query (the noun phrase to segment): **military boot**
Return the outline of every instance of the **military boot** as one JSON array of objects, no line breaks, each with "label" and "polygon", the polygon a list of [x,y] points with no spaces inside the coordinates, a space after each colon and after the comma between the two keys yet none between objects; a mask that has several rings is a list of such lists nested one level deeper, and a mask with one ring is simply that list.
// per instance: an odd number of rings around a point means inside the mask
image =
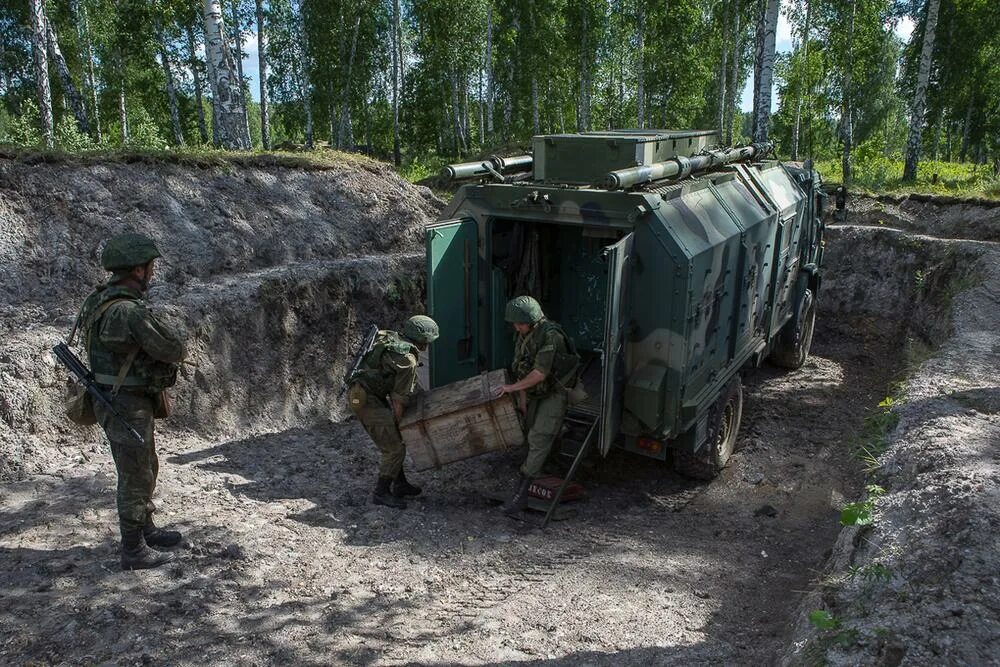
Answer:
[{"label": "military boot", "polygon": [[122,532],[121,565],[123,570],[151,569],[173,561],[175,557],[173,553],[156,551],[148,547],[145,543],[141,529],[129,529]]},{"label": "military boot", "polygon": [[518,517],[527,505],[529,494],[529,488],[533,479],[521,473],[514,494],[509,502],[503,505],[502,511],[509,516]]},{"label": "military boot", "polygon": [[391,494],[390,489],[393,479],[390,477],[379,477],[372,498],[374,504],[378,505],[382,505],[399,509],[405,509],[407,505],[404,500]]},{"label": "military boot", "polygon": [[421,488],[411,484],[407,480],[404,473],[401,469],[391,485],[392,495],[398,498],[402,498],[408,496],[418,496],[421,492]]},{"label": "military boot", "polygon": [[146,544],[151,547],[169,548],[178,545],[182,539],[182,534],[177,531],[161,529],[154,524],[150,517],[142,530],[143,537]]}]

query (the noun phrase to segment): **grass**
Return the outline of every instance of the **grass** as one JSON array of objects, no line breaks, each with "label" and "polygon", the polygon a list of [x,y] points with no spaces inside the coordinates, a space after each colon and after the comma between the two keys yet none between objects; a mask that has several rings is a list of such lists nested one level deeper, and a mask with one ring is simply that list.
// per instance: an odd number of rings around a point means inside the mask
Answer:
[{"label": "grass", "polygon": [[[904,161],[888,159],[878,156],[856,160],[853,166],[853,181],[852,188],[874,194],[901,194],[914,193],[943,195],[966,198],[1000,199],[1000,180],[993,178],[992,166],[938,161],[922,161],[919,166],[916,183],[906,184],[902,182]],[[827,182],[842,182],[841,160],[837,159],[816,161],[816,168]]]},{"label": "grass", "polygon": [[282,167],[314,171],[339,170],[350,168],[381,172],[392,167],[362,154],[345,152],[321,148],[308,152],[278,151],[227,151],[203,147],[186,147],[165,150],[147,149],[103,149],[67,152],[59,149],[46,150],[7,145],[0,145],[0,158],[8,158],[27,164],[59,164],[80,165],[118,163],[172,164],[201,168],[256,167]]}]

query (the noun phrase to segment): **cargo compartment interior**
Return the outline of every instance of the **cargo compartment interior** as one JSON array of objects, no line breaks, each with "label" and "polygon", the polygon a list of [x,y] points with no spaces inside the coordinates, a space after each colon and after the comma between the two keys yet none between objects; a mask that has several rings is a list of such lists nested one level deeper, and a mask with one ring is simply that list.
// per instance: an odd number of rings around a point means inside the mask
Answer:
[{"label": "cargo compartment interior", "polygon": [[575,343],[582,358],[583,380],[590,398],[582,407],[597,410],[600,402],[601,352],[604,345],[605,319],[608,287],[607,266],[603,256],[603,249],[615,243],[623,234],[619,230],[518,220],[494,219],[490,227],[489,252],[491,279],[491,321],[486,323],[493,342],[490,368],[509,367],[513,357],[514,336],[510,324],[505,321],[505,305],[508,299],[524,294],[533,296],[540,302],[547,318],[558,322]]}]

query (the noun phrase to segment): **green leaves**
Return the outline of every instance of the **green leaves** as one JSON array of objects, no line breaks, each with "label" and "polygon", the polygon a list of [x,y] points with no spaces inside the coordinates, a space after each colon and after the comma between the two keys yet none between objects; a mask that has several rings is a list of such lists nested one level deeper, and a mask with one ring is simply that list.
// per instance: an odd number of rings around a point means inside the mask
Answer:
[{"label": "green leaves", "polygon": [[810,623],[819,630],[824,631],[834,630],[840,626],[840,620],[838,619],[829,612],[825,610],[813,610],[808,616]]}]

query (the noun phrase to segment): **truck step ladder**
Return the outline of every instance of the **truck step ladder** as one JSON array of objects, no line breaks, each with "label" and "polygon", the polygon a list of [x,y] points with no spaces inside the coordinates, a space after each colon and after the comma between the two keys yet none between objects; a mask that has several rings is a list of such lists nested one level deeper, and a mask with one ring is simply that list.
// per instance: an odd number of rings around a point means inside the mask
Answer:
[{"label": "truck step ladder", "polygon": [[[598,437],[600,418],[595,418],[589,423],[589,428],[585,437],[577,451],[572,464],[551,502],[541,526],[542,530],[546,528],[557,508],[564,492],[572,480],[580,464],[589,448]],[[568,415],[567,421],[575,420],[579,423],[588,423],[577,417],[572,417]]]}]

